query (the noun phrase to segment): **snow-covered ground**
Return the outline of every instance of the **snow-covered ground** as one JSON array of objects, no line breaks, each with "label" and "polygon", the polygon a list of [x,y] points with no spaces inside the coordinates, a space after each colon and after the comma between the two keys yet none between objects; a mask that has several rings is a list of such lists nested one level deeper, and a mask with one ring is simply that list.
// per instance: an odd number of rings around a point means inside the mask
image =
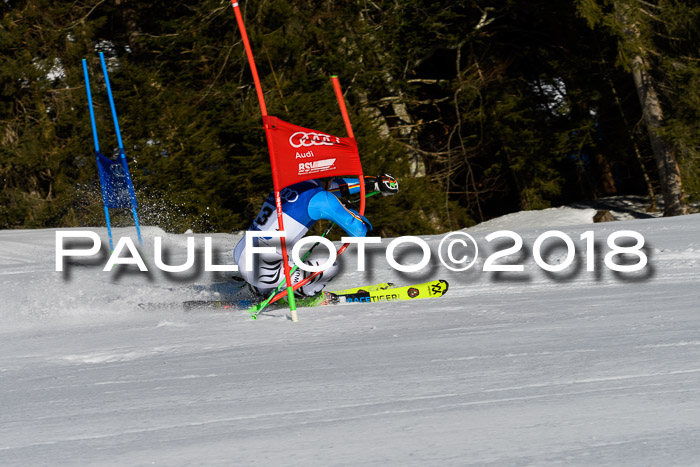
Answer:
[{"label": "snow-covered ground", "polygon": [[[388,280],[401,285],[440,277],[450,281],[448,293],[442,299],[301,309],[299,323],[291,323],[279,309],[254,322],[243,313],[185,313],[176,309],[143,312],[137,303],[212,298],[231,290],[225,275],[201,271],[168,275],[153,268],[146,274],[131,266],[102,273],[106,257],[66,264],[65,272],[55,272],[55,230],[0,230],[0,465],[281,465],[318,466],[612,465],[700,465],[700,215],[592,224],[593,209],[558,209],[514,214],[468,230],[482,248],[479,262],[469,271],[454,274],[435,261],[418,274],[400,274],[390,269],[383,256],[387,243],[368,249],[369,273],[355,272],[356,256],[344,256],[345,271],[336,281],[338,288]],[[649,265],[639,273],[614,273],[605,267],[606,236],[618,230],[635,230],[645,236]],[[532,251],[536,236],[554,227],[573,238],[578,253],[573,265],[559,273],[546,273],[534,264]],[[523,273],[482,272],[483,260],[496,247],[484,239],[490,232],[510,228],[524,238],[524,252],[509,259],[526,264]],[[143,257],[152,265],[153,236],[162,235],[172,264],[184,263],[186,238],[145,227]],[[237,235],[214,235],[220,263],[229,262]],[[586,271],[585,243],[579,235],[593,230],[596,242],[595,271]],[[565,250],[548,248],[549,263],[563,261]],[[442,236],[424,237],[435,251]],[[116,234],[134,236],[133,228],[116,230]],[[106,240],[105,229],[93,229]],[[412,262],[412,250],[401,257]],[[196,235],[201,254],[202,235]]]}]

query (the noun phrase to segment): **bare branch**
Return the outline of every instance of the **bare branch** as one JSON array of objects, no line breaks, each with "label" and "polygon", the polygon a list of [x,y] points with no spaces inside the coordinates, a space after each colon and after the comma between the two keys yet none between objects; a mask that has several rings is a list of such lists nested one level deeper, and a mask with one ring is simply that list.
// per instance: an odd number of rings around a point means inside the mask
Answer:
[{"label": "bare branch", "polygon": [[475,32],[487,26],[492,23],[495,19],[496,18],[488,18],[488,16],[489,12],[494,10],[494,8],[492,7],[486,7],[482,12],[482,16],[477,24],[474,28]]}]

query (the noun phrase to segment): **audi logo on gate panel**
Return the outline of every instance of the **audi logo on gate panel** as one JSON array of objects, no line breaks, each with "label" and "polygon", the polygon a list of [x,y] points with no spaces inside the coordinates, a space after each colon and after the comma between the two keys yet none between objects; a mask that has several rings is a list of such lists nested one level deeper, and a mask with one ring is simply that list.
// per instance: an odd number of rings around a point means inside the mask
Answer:
[{"label": "audi logo on gate panel", "polygon": [[[290,136],[289,141],[290,145],[295,148],[323,145],[327,145],[331,146],[340,142],[339,138],[320,133],[312,132],[295,132]],[[333,137],[336,141],[332,142]]]}]

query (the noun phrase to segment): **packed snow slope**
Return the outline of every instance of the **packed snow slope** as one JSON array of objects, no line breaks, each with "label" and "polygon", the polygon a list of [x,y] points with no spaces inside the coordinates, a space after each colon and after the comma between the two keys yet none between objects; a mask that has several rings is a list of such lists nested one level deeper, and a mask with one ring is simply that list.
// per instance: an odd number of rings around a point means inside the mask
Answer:
[{"label": "packed snow slope", "polygon": [[[468,230],[481,248],[478,262],[467,272],[451,273],[435,257],[421,273],[401,274],[390,269],[383,254],[388,241],[368,249],[368,272],[357,272],[354,252],[341,257],[345,268],[334,289],[389,280],[400,285],[437,278],[449,279],[450,290],[440,299],[299,309],[300,322],[291,324],[284,311],[274,310],[254,322],[243,313],[184,312],[177,308],[141,311],[139,302],[168,302],[224,296],[233,289],[225,274],[202,271],[203,235],[197,235],[197,270],[169,275],[153,267],[153,237],[162,235],[168,264],[185,263],[186,235],[167,234],[156,228],[145,228],[142,251],[149,273],[127,266],[103,273],[108,254],[66,262],[65,272],[55,272],[55,230],[0,230],[0,465],[274,465],[327,466],[700,465],[700,215],[591,224],[593,210],[560,209],[511,215]],[[620,230],[634,230],[644,235],[649,264],[639,273],[614,273],[604,265],[607,235]],[[533,244],[540,233],[555,228],[572,237],[578,253],[572,265],[560,273],[546,273],[533,262]],[[485,241],[487,234],[504,228],[523,237],[524,249],[505,260],[525,265],[523,273],[483,272],[484,258],[513,244],[508,240]],[[240,235],[213,235],[219,263],[230,263],[232,246]],[[562,241],[549,240],[543,250],[549,264],[558,264],[567,256]],[[587,271],[585,244],[580,235],[591,230],[596,238],[595,271]],[[408,247],[398,249],[402,263],[417,262],[419,249]],[[436,252],[442,236],[423,237]],[[135,235],[133,229],[123,228],[115,236]],[[93,229],[107,246],[105,229]]]}]

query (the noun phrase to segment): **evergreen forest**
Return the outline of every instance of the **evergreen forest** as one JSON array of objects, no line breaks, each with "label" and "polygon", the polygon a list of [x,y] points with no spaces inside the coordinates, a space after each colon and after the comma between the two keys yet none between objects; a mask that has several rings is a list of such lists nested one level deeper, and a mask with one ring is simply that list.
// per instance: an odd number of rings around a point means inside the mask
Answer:
[{"label": "evergreen forest", "polygon": [[[400,195],[367,201],[367,214],[380,235],[428,234],[458,229],[513,211],[544,208],[617,195],[646,195],[664,215],[682,215],[700,200],[700,3],[674,0],[241,0],[240,6],[255,55],[269,113],[295,124],[342,136],[346,134],[329,77],[335,74],[340,77],[366,175],[391,173],[401,181]],[[106,57],[126,153],[137,194],[142,222],[172,231],[223,232],[247,228],[272,188],[268,151],[252,77],[231,3],[226,0],[0,0],[0,229],[105,225],[104,221],[81,60],[87,58],[102,152],[109,156],[117,145],[98,54]]]}]

